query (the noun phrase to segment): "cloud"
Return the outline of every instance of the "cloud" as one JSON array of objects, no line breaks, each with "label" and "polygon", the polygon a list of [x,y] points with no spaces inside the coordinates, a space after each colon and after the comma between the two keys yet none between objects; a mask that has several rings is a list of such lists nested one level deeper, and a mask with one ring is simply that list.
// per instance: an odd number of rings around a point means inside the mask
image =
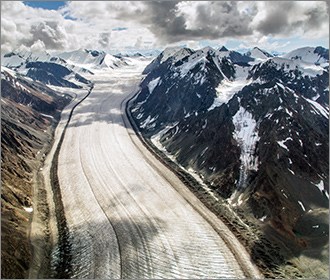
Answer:
[{"label": "cloud", "polygon": [[192,38],[195,36],[204,38],[205,39],[216,39],[230,37],[237,37],[245,35],[251,35],[253,30],[248,26],[253,14],[243,13],[239,11],[237,2],[195,2],[195,12],[192,12],[189,8],[187,11],[184,5],[179,5],[182,14],[184,14],[187,25],[187,29],[191,31]]},{"label": "cloud", "polygon": [[44,43],[44,42],[39,39],[37,41],[33,43],[33,44],[30,48],[31,51],[34,52],[41,52],[45,50],[46,48],[45,44]]},{"label": "cloud", "polygon": [[26,41],[25,45],[32,46],[35,42],[39,41],[43,42],[46,49],[64,49],[68,41],[68,36],[65,28],[54,21],[45,21],[31,26],[30,33],[32,37]]},{"label": "cloud", "polygon": [[68,37],[69,31],[64,27],[68,24],[58,11],[53,11],[41,9],[37,9],[26,6],[21,2],[11,1],[1,2],[2,15],[1,22],[1,50],[13,50],[19,48],[29,48],[33,46],[41,48],[43,45],[45,49],[53,50],[58,49],[64,49],[70,46],[70,41]]},{"label": "cloud", "polygon": [[[329,19],[326,6],[326,2],[316,1],[288,1],[284,2],[266,1],[261,2],[233,1],[147,1],[143,2],[131,2],[134,4],[128,6],[126,2],[120,2],[118,3],[110,2],[103,7],[108,10],[106,15],[118,20],[133,22],[137,23],[141,26],[147,27],[155,36],[160,44],[172,43],[181,41],[202,40],[218,40],[222,38],[231,38],[252,39],[256,37],[260,38],[264,36],[273,35],[277,35],[281,37],[286,37],[294,35],[305,36],[312,33],[314,37],[328,36],[328,30],[327,26]],[[111,9],[112,15],[108,14]]]},{"label": "cloud", "polygon": [[109,32],[102,32],[104,33],[100,33],[98,42],[102,47],[102,48],[106,49],[109,45],[111,33]]},{"label": "cloud", "polygon": [[255,17],[255,21],[253,25],[260,34],[265,35],[278,35],[282,37],[294,35],[299,36],[307,36],[311,35],[317,37],[329,35],[328,31],[329,17],[326,1],[285,1],[277,2],[273,1],[271,2],[258,2],[258,12]]},{"label": "cloud", "polygon": [[111,31],[123,31],[129,29],[125,27],[116,27],[111,29],[113,30]]},{"label": "cloud", "polygon": [[[18,1],[1,1],[1,50],[5,52],[18,48],[33,48],[52,50],[67,50],[81,48],[106,49],[141,48],[157,47],[163,48],[170,44],[188,45],[197,45],[202,41],[226,42],[230,39],[259,44],[271,47],[277,45],[274,40],[287,38],[290,42],[292,37],[327,41],[329,34],[329,17],[326,1],[266,1],[136,1],[68,1],[64,7],[58,10],[47,10],[29,7]],[[285,45],[282,41],[277,46]]]},{"label": "cloud", "polygon": [[238,11],[237,2],[210,2],[160,1],[148,1],[142,6],[137,7],[128,11],[117,6],[118,17],[125,19],[130,19],[148,27],[149,29],[161,43],[171,43],[184,40],[219,39],[219,38],[246,35],[251,35],[252,31],[248,24],[251,19],[251,15]]}]

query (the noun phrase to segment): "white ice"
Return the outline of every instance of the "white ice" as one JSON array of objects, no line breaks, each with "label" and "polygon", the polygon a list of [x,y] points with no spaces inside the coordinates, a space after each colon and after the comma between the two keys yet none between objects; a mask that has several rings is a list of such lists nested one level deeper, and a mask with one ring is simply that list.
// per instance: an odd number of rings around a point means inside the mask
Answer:
[{"label": "white ice", "polygon": [[233,136],[239,145],[241,150],[240,158],[241,164],[240,171],[240,175],[239,179],[238,186],[245,187],[246,180],[248,175],[248,171],[253,170],[258,170],[258,158],[254,155],[255,151],[256,145],[259,140],[260,139],[258,135],[257,124],[253,117],[251,113],[241,106],[237,112],[233,117],[233,121],[235,128]]}]

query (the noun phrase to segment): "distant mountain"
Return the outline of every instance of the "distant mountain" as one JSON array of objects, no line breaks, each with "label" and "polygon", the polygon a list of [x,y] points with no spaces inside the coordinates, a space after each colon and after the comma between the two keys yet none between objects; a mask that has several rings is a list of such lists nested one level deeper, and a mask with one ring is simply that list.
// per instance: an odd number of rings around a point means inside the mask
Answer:
[{"label": "distant mountain", "polygon": [[158,56],[161,52],[160,50],[156,49],[146,49],[133,48],[129,49],[113,49],[108,52],[110,54],[114,56],[125,57],[131,57],[136,55],[137,54],[141,54],[142,56],[149,57],[154,57]]},{"label": "distant mountain", "polygon": [[246,55],[246,56],[250,57],[254,59],[266,59],[272,57],[273,57],[273,55],[257,47],[254,47],[252,50],[247,52]]},{"label": "distant mountain", "polygon": [[81,66],[90,70],[94,69],[105,68],[114,68],[119,67],[126,64],[125,59],[120,57],[116,57],[102,51],[81,49],[75,51],[59,53],[58,56],[66,61],[71,64]]},{"label": "distant mountain", "polygon": [[219,49],[219,53],[221,57],[225,56],[231,60],[231,62],[244,66],[247,66],[249,62],[254,61],[254,58],[245,54],[242,55],[242,54],[236,51],[230,51],[224,46],[223,46]]},{"label": "distant mountain", "polygon": [[24,65],[25,63],[35,61],[50,61],[51,57],[52,57],[49,53],[45,52],[35,52],[21,51],[19,52],[11,52],[3,55],[1,59],[1,65],[8,67],[15,68],[17,68]]},{"label": "distant mountain", "polygon": [[78,84],[90,85],[90,81],[87,80],[77,73],[75,73],[62,65],[50,62],[42,62],[36,61],[38,62],[28,62],[25,67],[27,70],[26,76],[38,81],[55,86],[59,86],[75,88],[81,88],[82,86]]},{"label": "distant mountain", "polygon": [[252,59],[242,66],[242,60],[233,58],[233,53],[222,47],[219,51],[209,48],[194,51],[187,49],[164,50],[145,70],[146,76],[140,86],[140,90],[131,107],[132,115],[144,136],[156,146],[163,150],[181,166],[197,175],[215,196],[219,196],[226,200],[229,207],[257,226],[265,234],[265,238],[276,241],[284,256],[280,257],[268,251],[270,261],[260,260],[267,269],[273,270],[272,263],[277,263],[278,259],[299,254],[308,254],[312,252],[324,252],[328,241],[329,165],[329,66],[325,64],[319,65],[301,60],[274,56],[256,47],[249,53],[237,57],[248,57]]},{"label": "distant mountain", "polygon": [[328,64],[329,62],[329,50],[319,46],[320,47],[306,47],[297,49],[290,52],[282,56],[285,58],[293,60],[298,60],[309,63],[318,64],[316,65],[324,64]]},{"label": "distant mountain", "polygon": [[93,74],[92,72],[83,67],[68,63],[68,62],[58,56],[53,56],[45,52],[41,53],[21,52],[11,52],[3,56],[1,61],[2,65],[11,69],[22,75],[26,75],[32,79],[51,85],[75,88],[80,88],[90,84],[90,82],[80,74]]},{"label": "distant mountain", "polygon": [[69,63],[63,59],[57,56],[53,56],[46,52],[39,53],[25,52],[13,52],[5,54],[1,57],[1,65],[14,69],[21,72],[24,72],[26,64],[32,62],[42,62],[55,63],[67,68],[77,73],[82,74],[93,74],[91,71],[83,67],[73,64]]}]

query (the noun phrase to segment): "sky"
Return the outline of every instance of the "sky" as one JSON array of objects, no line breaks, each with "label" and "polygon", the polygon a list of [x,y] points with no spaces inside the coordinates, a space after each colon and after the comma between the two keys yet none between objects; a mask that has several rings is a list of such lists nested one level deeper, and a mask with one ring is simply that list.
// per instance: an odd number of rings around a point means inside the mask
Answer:
[{"label": "sky", "polygon": [[257,46],[268,51],[287,52],[300,47],[309,46],[322,46],[328,48],[329,42],[329,8],[326,1],[68,1],[64,2],[10,1],[1,1],[1,54],[16,50],[41,51],[70,51],[82,48],[110,51],[140,50],[157,49],[161,50],[169,46],[184,46],[196,49],[207,46],[218,48],[224,45],[229,49],[243,51]]}]

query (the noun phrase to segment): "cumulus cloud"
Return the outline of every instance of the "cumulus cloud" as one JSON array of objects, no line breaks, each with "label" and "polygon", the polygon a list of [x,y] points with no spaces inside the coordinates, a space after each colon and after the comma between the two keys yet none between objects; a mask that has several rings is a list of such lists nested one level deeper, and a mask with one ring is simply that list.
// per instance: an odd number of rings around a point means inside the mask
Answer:
[{"label": "cumulus cloud", "polygon": [[30,48],[31,51],[34,52],[41,52],[45,50],[46,48],[45,43],[39,39],[38,40],[34,42],[32,46]]},{"label": "cumulus cloud", "polygon": [[110,38],[111,33],[109,32],[104,32],[99,34],[99,39],[98,41],[100,45],[104,48],[107,48],[109,46]]},{"label": "cumulus cloud", "polygon": [[171,43],[184,40],[217,39],[224,37],[247,35],[253,34],[249,26],[249,21],[251,21],[251,14],[241,13],[238,9],[237,2],[210,2],[162,1],[149,1],[137,6],[133,7],[129,10],[125,9],[125,6],[116,5],[117,18],[135,21],[142,25],[147,26],[152,33],[163,43]]},{"label": "cumulus cloud", "polygon": [[265,1],[147,1],[69,1],[64,7],[57,11],[32,8],[19,1],[1,1],[1,47],[2,51],[10,51],[17,48],[44,48],[48,50],[64,50],[81,48],[109,49],[132,48],[155,46],[164,47],[168,44],[187,42],[192,45],[199,45],[194,42],[213,40],[216,41],[233,39],[259,43],[268,46],[277,46],[273,38],[288,38],[292,36],[303,38],[329,38],[329,17],[326,1]]},{"label": "cumulus cloud", "polygon": [[56,11],[52,11],[32,8],[25,5],[21,2],[11,1],[3,1],[1,4],[2,11],[1,24],[1,46],[2,50],[11,48],[11,50],[27,47],[37,46],[41,47],[41,42],[45,49],[63,49],[69,46],[68,33],[65,27],[65,19]]},{"label": "cumulus cloud", "polygon": [[326,1],[282,1],[275,2],[258,2],[258,12],[255,17],[255,22],[251,25],[260,33],[264,35],[273,35],[286,36],[294,34],[298,36],[304,35],[323,36],[328,36],[328,32],[329,16]]},{"label": "cumulus cloud", "polygon": [[326,2],[318,1],[282,1],[278,2],[272,1],[254,2],[238,1],[147,1],[145,2],[138,2],[126,9],[127,6],[124,1],[119,4],[109,4],[107,8],[116,12],[115,18],[125,20],[134,21],[148,27],[149,29],[161,43],[171,43],[184,40],[213,40],[223,38],[249,38],[266,36],[271,35],[278,35],[282,37],[287,37],[292,35],[301,36],[309,34],[316,36],[327,36],[329,19],[328,11]]},{"label": "cumulus cloud", "polygon": [[68,41],[68,37],[65,28],[56,22],[52,21],[46,21],[31,26],[30,32],[31,38],[26,41],[26,46],[32,46],[35,42],[39,41],[43,42],[46,49],[64,49]]}]

